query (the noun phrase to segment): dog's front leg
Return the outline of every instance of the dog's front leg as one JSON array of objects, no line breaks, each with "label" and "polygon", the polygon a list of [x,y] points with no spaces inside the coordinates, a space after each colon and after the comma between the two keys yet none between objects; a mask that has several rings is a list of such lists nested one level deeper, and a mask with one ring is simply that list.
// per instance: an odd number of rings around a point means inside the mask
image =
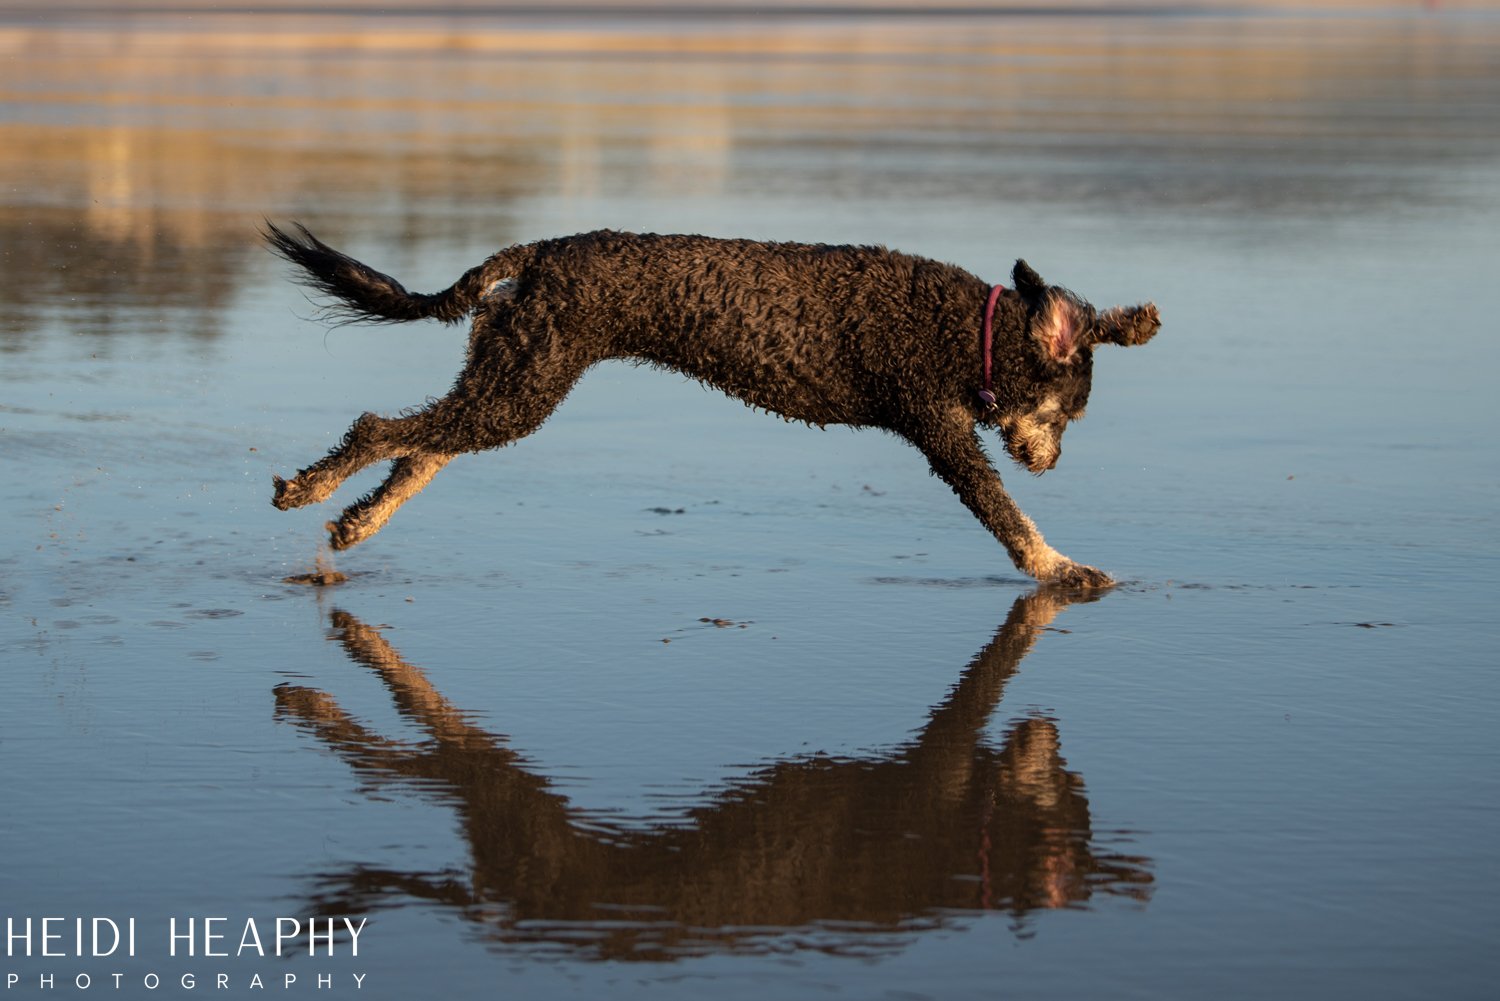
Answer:
[{"label": "dog's front leg", "polygon": [[971,418],[957,410],[933,426],[920,428],[904,435],[925,454],[934,473],[943,479],[987,529],[1001,542],[1017,567],[1040,581],[1073,587],[1097,588],[1112,586],[1113,581],[1099,569],[1072,561],[1048,545],[1032,521],[1019,508],[1004,487],[999,476],[985,454]]}]

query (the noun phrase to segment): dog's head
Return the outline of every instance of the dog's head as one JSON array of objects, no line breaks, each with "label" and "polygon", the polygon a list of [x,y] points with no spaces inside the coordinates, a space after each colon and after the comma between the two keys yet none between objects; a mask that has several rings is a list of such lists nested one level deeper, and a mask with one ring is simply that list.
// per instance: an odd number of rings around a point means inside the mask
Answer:
[{"label": "dog's head", "polygon": [[1017,260],[1012,276],[1015,290],[1025,306],[1030,336],[1025,347],[1032,370],[1028,391],[1017,396],[997,420],[1008,452],[1016,461],[1037,475],[1056,466],[1060,453],[1060,440],[1069,422],[1083,417],[1091,385],[1093,349],[1099,344],[1140,345],[1151,339],[1160,327],[1159,312],[1154,304],[1111,308],[1100,314],[1093,306],[1065,288],[1049,285],[1022,260]]}]

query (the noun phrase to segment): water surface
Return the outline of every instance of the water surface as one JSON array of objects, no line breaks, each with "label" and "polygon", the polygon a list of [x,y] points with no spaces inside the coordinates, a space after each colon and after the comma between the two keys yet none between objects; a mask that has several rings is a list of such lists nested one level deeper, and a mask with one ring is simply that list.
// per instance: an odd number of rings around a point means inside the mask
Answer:
[{"label": "water surface", "polygon": [[[0,913],[138,921],[137,956],[54,956],[7,956],[15,997],[103,992],[129,998],[317,989],[384,997],[1204,997],[1490,997],[1497,977],[1496,577],[1500,485],[1490,301],[1500,209],[1500,22],[1484,11],[1103,16],[685,18],[498,16],[0,14],[0,502],[7,544],[0,552]],[[419,289],[438,289],[499,245],[598,227],[894,245],[1004,280],[1016,256],[1102,305],[1155,299],[1167,325],[1147,349],[1101,352],[1088,419],[1069,431],[1062,465],[1041,479],[1001,472],[1056,547],[1125,581],[1096,601],[1035,590],[909,448],[885,436],[784,425],[667,373],[609,365],[593,372],[541,433],[511,449],[457,460],[378,537],[335,560],[348,583],[321,590],[281,582],[318,565],[325,510],[273,511],[269,481],[320,456],[361,410],[394,411],[444,391],[462,359],[462,334],[436,325],[327,330],[254,235],[261,218],[295,219]],[[170,956],[168,921],[224,917],[232,954],[247,920],[368,919],[331,957]]]}]

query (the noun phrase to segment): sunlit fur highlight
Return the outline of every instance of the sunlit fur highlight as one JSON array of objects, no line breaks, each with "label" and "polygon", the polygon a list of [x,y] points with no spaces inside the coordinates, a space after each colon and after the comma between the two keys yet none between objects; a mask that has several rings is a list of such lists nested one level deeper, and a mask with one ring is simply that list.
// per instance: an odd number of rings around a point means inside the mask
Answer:
[{"label": "sunlit fur highlight", "polygon": [[1042,344],[1045,355],[1055,363],[1066,364],[1072,361],[1079,349],[1082,338],[1081,318],[1076,307],[1064,296],[1049,296],[1035,325],[1036,335]]},{"label": "sunlit fur highlight", "polygon": [[1033,411],[1015,416],[1002,424],[1002,434],[1008,451],[1015,460],[1037,476],[1055,467],[1060,455],[1060,438],[1068,420],[1063,415],[1058,396],[1053,395],[1045,398],[1040,406]]}]

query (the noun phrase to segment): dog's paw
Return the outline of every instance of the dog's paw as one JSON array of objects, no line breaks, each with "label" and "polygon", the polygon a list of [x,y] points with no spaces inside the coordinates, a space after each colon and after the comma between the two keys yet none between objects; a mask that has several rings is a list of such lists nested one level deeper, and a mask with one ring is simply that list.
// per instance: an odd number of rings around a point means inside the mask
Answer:
[{"label": "dog's paw", "polygon": [[1046,577],[1045,582],[1059,587],[1085,589],[1100,589],[1114,587],[1115,581],[1104,572],[1094,567],[1070,561],[1065,561]]},{"label": "dog's paw", "polygon": [[277,475],[273,475],[273,491],[272,506],[284,511],[300,506],[301,491],[295,481],[289,481]]},{"label": "dog's paw", "polygon": [[331,547],[335,550],[344,550],[352,547],[364,539],[368,533],[361,530],[357,523],[346,519],[342,519],[336,522],[332,521],[326,522],[324,527],[328,532]]}]

